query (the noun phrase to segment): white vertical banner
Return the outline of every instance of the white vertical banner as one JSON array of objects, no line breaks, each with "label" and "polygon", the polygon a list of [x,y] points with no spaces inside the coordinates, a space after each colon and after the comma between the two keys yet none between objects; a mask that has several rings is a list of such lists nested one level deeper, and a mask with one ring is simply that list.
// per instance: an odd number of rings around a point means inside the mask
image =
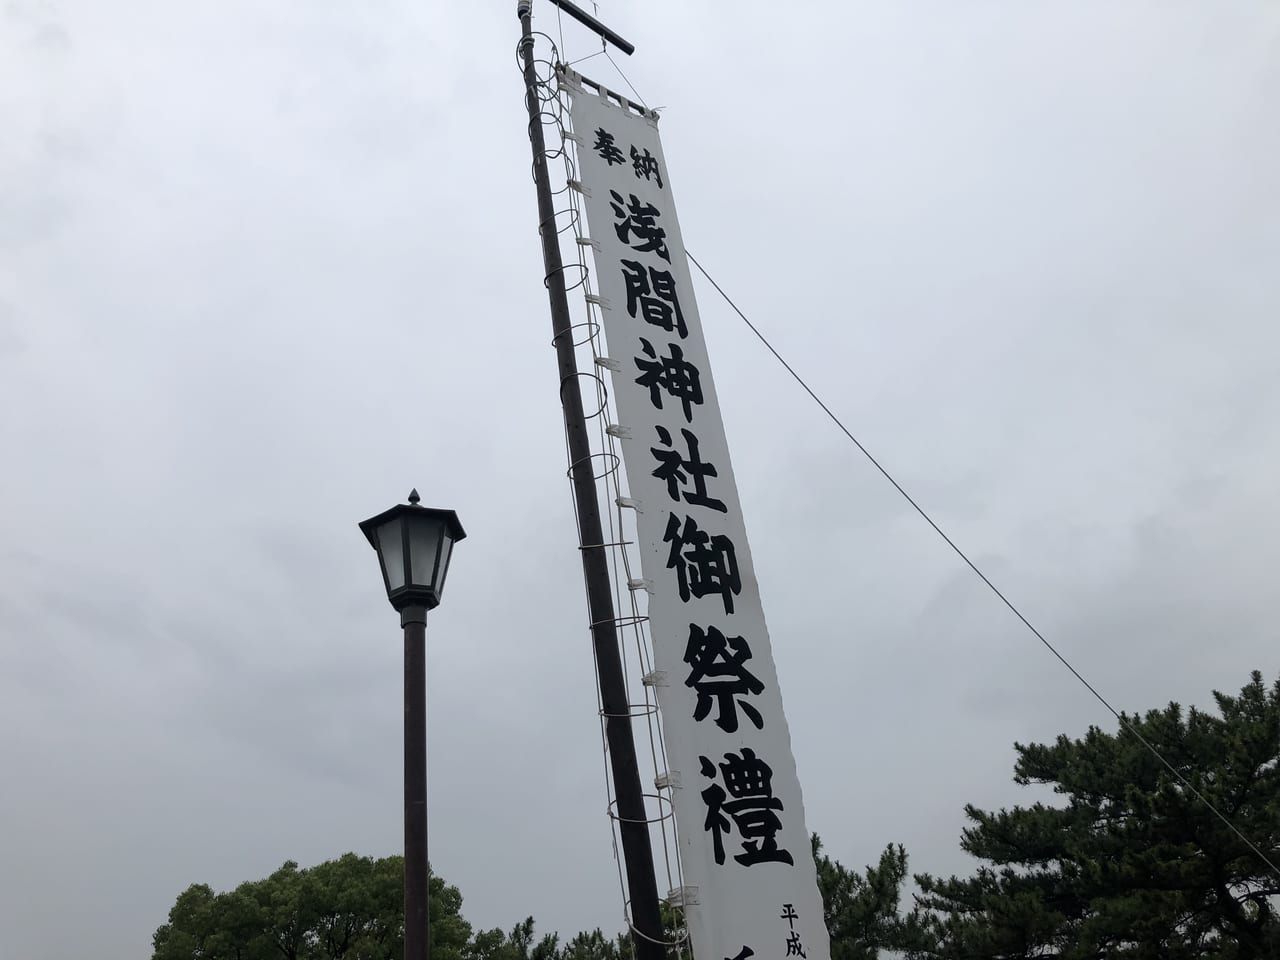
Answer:
[{"label": "white vertical banner", "polygon": [[644,578],[651,583],[648,614],[668,762],[680,785],[671,790],[686,886],[696,887],[696,901],[685,909],[695,960],[829,960],[830,948],[794,759],[723,426],[655,119],[583,88],[571,75],[562,83],[572,96],[570,112],[609,356],[619,367],[611,377],[630,495],[637,501],[638,546]]}]

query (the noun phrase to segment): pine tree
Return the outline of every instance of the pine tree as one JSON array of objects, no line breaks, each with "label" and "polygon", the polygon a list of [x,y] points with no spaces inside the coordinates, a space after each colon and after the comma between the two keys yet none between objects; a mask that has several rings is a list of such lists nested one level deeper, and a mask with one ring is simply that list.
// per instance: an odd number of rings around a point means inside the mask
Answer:
[{"label": "pine tree", "polygon": [[[1280,874],[1265,861],[1280,863],[1280,680],[1269,689],[1257,671],[1237,697],[1214,693],[1219,715],[1171,705],[1140,717],[1127,715],[1114,735],[1092,727],[1081,740],[1061,736],[1052,744],[1016,745],[1015,782],[1052,785],[1065,802],[987,812],[968,805],[961,847],[986,863],[969,879],[917,876],[919,906],[926,912],[933,945],[912,955],[943,958],[1099,960],[1245,960],[1280,957],[1280,919],[1276,911]],[[1265,855],[1260,856],[1161,762],[1139,739],[1139,734]]]}]

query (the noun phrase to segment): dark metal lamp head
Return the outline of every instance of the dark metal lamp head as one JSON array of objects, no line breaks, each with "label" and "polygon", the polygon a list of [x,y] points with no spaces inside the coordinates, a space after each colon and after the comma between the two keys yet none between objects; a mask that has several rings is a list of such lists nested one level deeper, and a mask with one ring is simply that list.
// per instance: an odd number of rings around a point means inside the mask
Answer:
[{"label": "dark metal lamp head", "polygon": [[400,504],[358,525],[377,553],[389,601],[400,612],[412,604],[431,609],[440,603],[454,543],[466,537],[456,513],[452,510],[421,507],[416,489],[410,492],[408,504]]}]

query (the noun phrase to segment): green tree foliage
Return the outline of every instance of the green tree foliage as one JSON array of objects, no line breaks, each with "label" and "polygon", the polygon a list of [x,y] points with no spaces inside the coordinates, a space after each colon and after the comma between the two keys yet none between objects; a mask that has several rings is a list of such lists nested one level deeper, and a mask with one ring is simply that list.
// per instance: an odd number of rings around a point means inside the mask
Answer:
[{"label": "green tree foliage", "polygon": [[539,939],[535,934],[533,917],[529,917],[516,925],[508,935],[498,928],[477,933],[468,948],[467,960],[556,960],[558,953],[558,934],[548,934]]},{"label": "green tree foliage", "polygon": [[[626,935],[607,936],[600,928],[580,933],[562,944],[558,934],[548,934],[538,938],[534,932],[534,920],[530,916],[506,935],[499,929],[478,932],[473,939],[469,960],[634,960],[633,941]],[[678,911],[664,903],[660,905],[666,943],[677,944],[684,940],[683,922]],[[687,951],[671,950],[668,955],[674,960],[687,955]]]},{"label": "green tree foliage", "polygon": [[620,934],[614,937],[607,937],[599,927],[589,933],[582,932],[564,944],[558,954],[557,960],[629,960],[633,955],[631,940]]},{"label": "green tree foliage", "polygon": [[[599,927],[589,932],[581,932],[562,944],[556,934],[547,935],[540,940],[538,949],[517,958],[503,958],[503,960],[634,960],[633,940],[625,932],[609,937]],[[689,952],[684,945],[687,939],[681,912],[663,901],[660,905],[660,917],[663,924],[663,940],[670,945],[676,945],[668,949],[669,960],[687,960]],[[514,943],[532,943],[532,937],[519,927],[508,938]],[[532,917],[524,922],[531,931]]]},{"label": "green tree foliage", "polygon": [[[403,952],[403,857],[375,859],[348,854],[305,870],[290,861],[263,880],[244,883],[232,891],[216,895],[207,884],[194,884],[178,896],[167,921],[153,935],[153,960],[400,960]],[[499,928],[474,932],[461,915],[462,897],[457,888],[432,875],[428,930],[433,960],[633,960],[632,942],[625,935],[607,936],[599,929],[578,934],[561,945],[558,934],[537,935],[532,916],[505,932]],[[667,940],[674,943],[683,936],[679,914],[663,904]]]},{"label": "green tree foliage", "polygon": [[[179,895],[167,921],[153,935],[153,960],[400,960],[403,950],[402,857],[376,859],[349,854],[304,870],[291,860],[264,880],[247,882],[226,893],[216,894],[205,884],[195,884]],[[430,890],[429,936],[433,958],[440,960],[470,960],[471,928],[461,916],[461,894],[438,877],[432,876]]]},{"label": "green tree foliage", "polygon": [[[1052,744],[1016,745],[1015,782],[1051,785],[1066,802],[987,812],[969,805],[961,848],[986,863],[969,879],[918,876],[918,904],[926,913],[933,945],[915,951],[915,957],[1086,960],[1243,960],[1280,957],[1280,920],[1275,912],[1280,876],[1194,795],[1123,724],[1114,735],[1092,727],[1081,740],[1061,736]],[[1273,862],[1280,861],[1280,681],[1268,688],[1256,671],[1237,697],[1216,693],[1217,715],[1171,705],[1124,719]]]},{"label": "green tree foliage", "polygon": [[890,845],[882,852],[878,865],[868,866],[864,876],[822,853],[821,839],[815,833],[812,843],[825,919],[830,936],[832,960],[876,960],[882,949],[903,950],[923,944],[923,933],[918,915],[913,912],[903,917],[899,913],[902,888],[908,874],[908,857],[902,845]]}]

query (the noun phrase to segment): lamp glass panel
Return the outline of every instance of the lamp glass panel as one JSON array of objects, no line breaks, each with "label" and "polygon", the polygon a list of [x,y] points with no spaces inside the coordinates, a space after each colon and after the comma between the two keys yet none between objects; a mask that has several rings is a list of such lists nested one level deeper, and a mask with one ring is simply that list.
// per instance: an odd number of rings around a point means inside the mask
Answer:
[{"label": "lamp glass panel", "polygon": [[447,576],[453,541],[452,537],[445,534],[439,570],[437,576],[436,592],[438,597],[442,595]]},{"label": "lamp glass panel", "polygon": [[434,517],[411,516],[406,518],[408,525],[410,556],[410,582],[416,587],[430,587],[434,585],[436,572],[435,567],[437,550],[443,530],[443,523]]},{"label": "lamp glass panel", "polygon": [[385,568],[388,592],[392,592],[405,586],[405,576],[402,531],[402,518],[397,517],[386,522],[377,528],[378,550]]}]

